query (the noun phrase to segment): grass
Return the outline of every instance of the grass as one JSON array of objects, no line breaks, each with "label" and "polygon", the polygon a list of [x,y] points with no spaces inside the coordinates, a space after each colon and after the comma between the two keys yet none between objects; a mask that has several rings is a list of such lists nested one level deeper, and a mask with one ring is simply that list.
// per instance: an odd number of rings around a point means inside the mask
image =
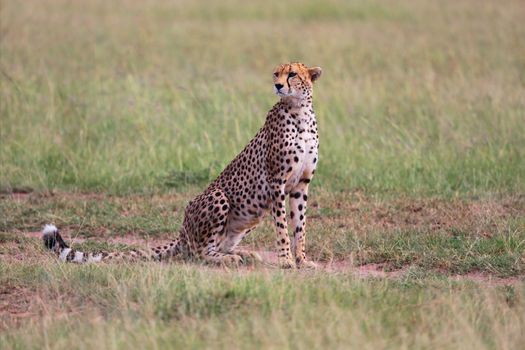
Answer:
[{"label": "grass", "polygon": [[[130,1],[0,0],[0,349],[65,348],[211,348],[516,349],[525,343],[525,161],[525,13],[521,0],[489,1],[346,0],[269,2],[232,0],[214,1]],[[325,69],[313,92],[321,137],[320,164],[309,195],[307,253],[323,267],[317,271],[285,271],[264,267],[223,270],[195,264],[127,264],[79,266],[60,264],[43,249],[37,233],[45,223],[55,223],[74,247],[88,251],[129,249],[137,245],[153,245],[172,237],[179,230],[185,205],[238,153],[262,125],[267,111],[276,101],[271,88],[271,71],[275,65],[293,59]],[[242,243],[251,249],[270,250],[275,234],[268,220]]]},{"label": "grass", "polygon": [[[360,280],[348,275],[307,274],[282,272],[242,274],[174,265],[114,266],[110,267],[58,265],[50,261],[47,265],[1,266],[0,272],[1,285],[9,285],[13,280],[26,291],[39,289],[39,299],[31,301],[30,311],[37,312],[40,308],[52,315],[0,335],[1,342],[11,348],[67,348],[80,346],[78,339],[82,339],[82,347],[93,348],[153,347],[198,348],[204,347],[231,348],[325,348],[361,347],[370,348],[419,348],[423,347],[456,348],[517,348],[524,340],[520,325],[524,322],[523,287],[480,289],[468,282],[451,282],[435,276],[411,277],[399,281],[381,280]],[[33,329],[30,336],[26,329]]]},{"label": "grass", "polygon": [[[59,192],[53,194],[5,195],[0,198],[3,225],[0,234],[0,343],[7,349],[60,348],[262,348],[438,348],[515,349],[523,343],[525,254],[525,203],[522,197],[468,199],[400,198],[396,200],[330,191],[317,193],[309,211],[308,255],[323,265],[334,263],[335,270],[324,268],[318,271],[285,271],[269,268],[223,270],[195,264],[117,264],[80,266],[60,263],[45,251],[40,240],[28,237],[22,232],[37,231],[45,222],[56,221],[67,240],[85,238],[89,240],[73,243],[74,247],[85,251],[126,250],[136,245],[155,244],[171,237],[179,226],[186,195],[135,195],[121,196]],[[268,221],[242,243],[254,249],[267,250],[273,245],[274,233]],[[357,270],[377,265],[387,274],[360,276]]]},{"label": "grass", "polygon": [[490,1],[433,3],[408,0],[397,2],[371,1],[288,2],[247,4],[234,0],[210,3],[177,1],[168,3],[92,1],[75,5],[61,1],[33,1],[21,3],[3,0],[0,69],[0,139],[0,185],[7,190],[25,186],[40,190],[57,189],[120,193],[180,190],[190,184],[205,185],[239,152],[261,126],[267,111],[277,98],[271,94],[271,69],[280,62],[296,60],[324,67],[324,75],[315,88],[315,103],[320,125],[321,141],[320,168],[313,186],[337,190],[360,189],[372,193],[406,193],[418,195],[452,195],[524,192],[525,122],[525,52],[522,2],[506,0],[504,6]]}]

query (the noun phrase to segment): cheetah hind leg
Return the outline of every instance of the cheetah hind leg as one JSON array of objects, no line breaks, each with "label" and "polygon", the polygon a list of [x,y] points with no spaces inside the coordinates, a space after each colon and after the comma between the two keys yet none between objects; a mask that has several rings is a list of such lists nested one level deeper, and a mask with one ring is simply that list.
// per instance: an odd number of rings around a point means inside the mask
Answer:
[{"label": "cheetah hind leg", "polygon": [[216,251],[212,250],[207,252],[203,257],[206,262],[211,264],[229,267],[233,267],[238,266],[243,263],[243,259],[241,255],[235,254],[229,254]]},{"label": "cheetah hind leg", "polygon": [[261,258],[255,253],[238,250],[224,249],[224,244],[229,245],[225,240],[228,235],[224,233],[226,221],[225,218],[228,217],[230,207],[229,200],[222,190],[218,189],[211,189],[208,197],[215,202],[208,207],[202,206],[198,209],[208,214],[207,221],[208,225],[201,234],[206,233],[206,247],[201,248],[200,255],[206,263],[224,266],[236,266],[253,261],[261,261]]},{"label": "cheetah hind leg", "polygon": [[204,260],[208,263],[214,264],[216,265],[232,267],[239,266],[242,264],[257,264],[262,262],[262,259],[258,253],[250,251],[240,250],[235,250],[231,253],[224,253],[215,251],[211,251],[204,255]]},{"label": "cheetah hind leg", "polygon": [[232,253],[241,256],[242,260],[243,263],[248,264],[258,264],[263,262],[263,260],[259,254],[257,252],[253,251],[243,250],[239,249],[235,249]]}]

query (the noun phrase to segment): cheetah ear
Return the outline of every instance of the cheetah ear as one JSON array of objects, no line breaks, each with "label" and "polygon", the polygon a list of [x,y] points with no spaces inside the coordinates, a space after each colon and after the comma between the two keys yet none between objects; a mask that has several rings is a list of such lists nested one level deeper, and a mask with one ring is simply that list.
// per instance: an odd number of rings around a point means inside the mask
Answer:
[{"label": "cheetah ear", "polygon": [[310,78],[312,82],[316,81],[321,75],[322,73],[322,69],[319,67],[311,67],[313,68],[308,68],[308,73],[309,71]]}]

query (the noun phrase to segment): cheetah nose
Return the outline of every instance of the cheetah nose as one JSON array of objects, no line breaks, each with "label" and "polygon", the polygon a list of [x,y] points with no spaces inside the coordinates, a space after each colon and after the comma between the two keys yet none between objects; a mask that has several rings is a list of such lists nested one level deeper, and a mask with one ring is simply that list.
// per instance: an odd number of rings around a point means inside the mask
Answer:
[{"label": "cheetah nose", "polygon": [[275,84],[275,89],[276,87],[277,91],[281,91],[279,90],[284,86],[281,84]]}]

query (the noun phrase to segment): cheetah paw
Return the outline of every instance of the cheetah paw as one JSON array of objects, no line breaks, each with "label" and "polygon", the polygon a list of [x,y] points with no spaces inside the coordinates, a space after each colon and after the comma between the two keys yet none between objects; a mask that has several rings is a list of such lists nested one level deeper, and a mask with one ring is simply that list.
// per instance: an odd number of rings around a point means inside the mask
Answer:
[{"label": "cheetah paw", "polygon": [[290,257],[280,257],[279,260],[279,267],[283,269],[290,269],[295,268],[295,264],[293,259]]},{"label": "cheetah paw", "polygon": [[241,265],[243,261],[243,259],[240,255],[232,254],[228,254],[221,258],[220,263],[222,265],[228,267],[233,267]]},{"label": "cheetah paw", "polygon": [[317,269],[318,267],[316,263],[312,261],[308,260],[297,261],[297,267],[301,269]]},{"label": "cheetah paw", "polygon": [[233,253],[242,257],[242,262],[246,264],[257,264],[262,262],[263,261],[261,257],[258,253],[251,251],[245,251],[239,250],[241,251],[235,251],[235,253]]}]

